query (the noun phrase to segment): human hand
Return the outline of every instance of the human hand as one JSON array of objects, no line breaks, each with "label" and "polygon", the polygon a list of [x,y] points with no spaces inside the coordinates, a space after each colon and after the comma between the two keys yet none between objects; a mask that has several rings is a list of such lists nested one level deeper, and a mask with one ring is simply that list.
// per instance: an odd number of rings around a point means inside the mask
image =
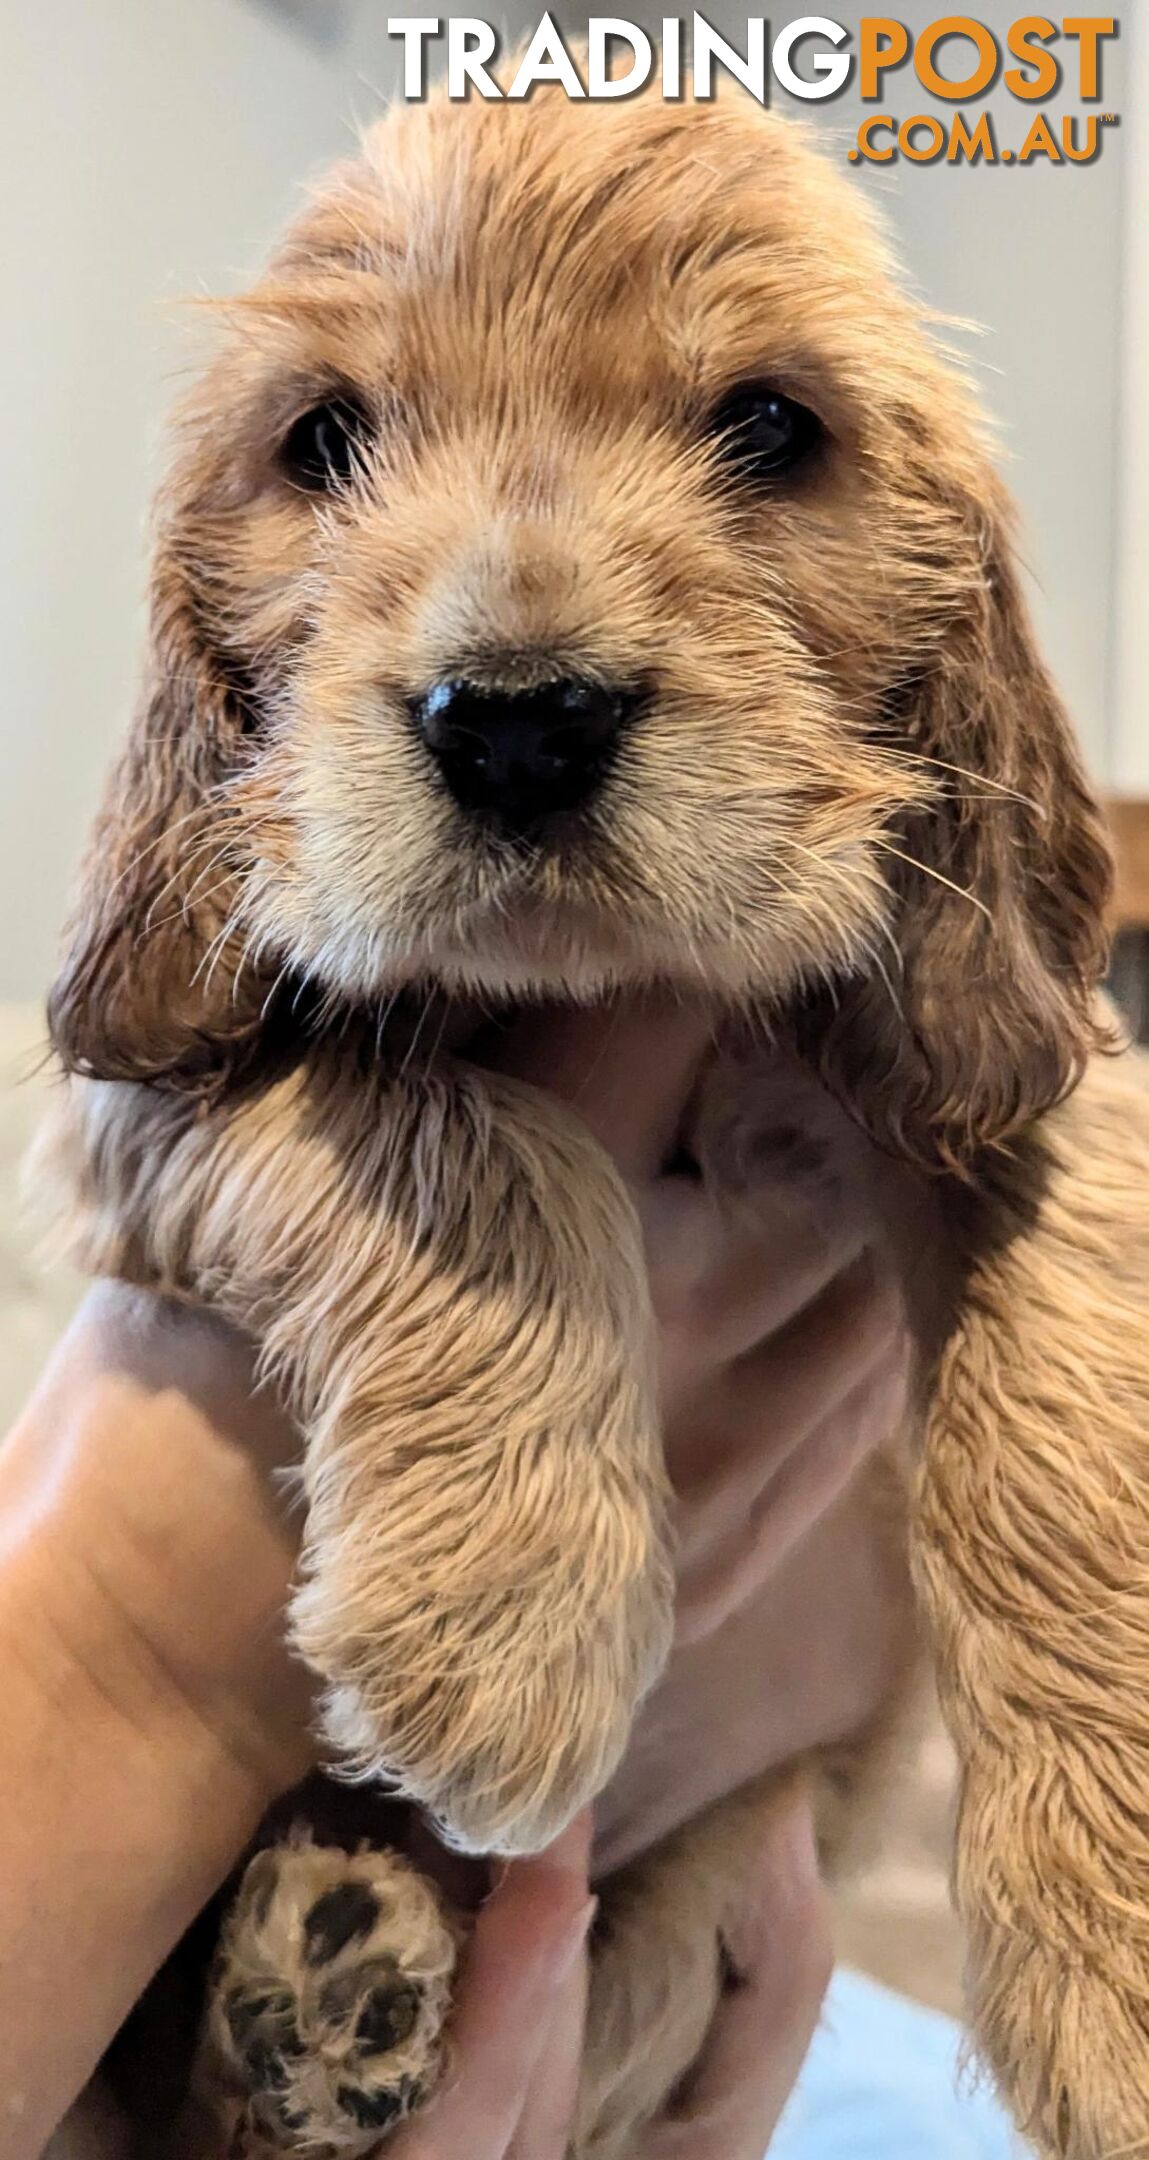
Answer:
[{"label": "human hand", "polygon": [[[573,2128],[587,1993],[586,1931],[593,1911],[587,1884],[588,1821],[584,1815],[545,1855],[511,1863],[479,1915],[465,1963],[453,2026],[452,2072],[440,2100],[387,2145],[388,2160],[564,2160]],[[729,1949],[739,1979],[724,1998],[702,2060],[671,2111],[649,2126],[634,2149],[631,2160],[760,2160],[785,2105],[816,2025],[832,1961],[827,1899],[819,1881],[808,1798],[799,1784],[782,1789],[766,1818],[753,1880],[741,1887],[740,1911],[729,1932]]]},{"label": "human hand", "polygon": [[298,1436],[270,1390],[256,1387],[253,1348],[212,1316],[112,1281],[89,1290],[0,1454],[0,1554],[21,1572],[23,1605],[47,1615],[59,1647],[80,1670],[93,1673],[110,1706],[127,1726],[146,1731],[171,1710],[203,1725],[249,1781],[260,1809],[305,1773],[313,1757],[306,1735],[311,1686],[286,1650],[283,1614],[298,1544],[297,1511],[283,1477],[298,1456]]},{"label": "human hand", "polygon": [[[111,1283],[91,1292],[0,1453],[0,1659],[5,1711],[0,1743],[0,1809],[5,1825],[5,1864],[0,1877],[0,2146],[8,2160],[33,2160],[81,2089],[152,1974],[243,1852],[273,1794],[296,1782],[309,1762],[306,1684],[285,1653],[282,1610],[294,1555],[294,1534],[275,1487],[274,1468],[292,1456],[295,1436],[270,1399],[253,1392],[250,1351],[215,1323]],[[116,2151],[117,2122],[106,2112],[85,2128],[94,2151]]]},{"label": "human hand", "polygon": [[551,2160],[563,2160],[577,2094],[587,1990],[586,1937],[595,1911],[588,1881],[590,1817],[586,1811],[547,1851],[531,1859],[507,1863],[478,1915],[464,1958],[451,2026],[451,2065],[446,2084],[433,2106],[387,2143],[388,2160]]}]

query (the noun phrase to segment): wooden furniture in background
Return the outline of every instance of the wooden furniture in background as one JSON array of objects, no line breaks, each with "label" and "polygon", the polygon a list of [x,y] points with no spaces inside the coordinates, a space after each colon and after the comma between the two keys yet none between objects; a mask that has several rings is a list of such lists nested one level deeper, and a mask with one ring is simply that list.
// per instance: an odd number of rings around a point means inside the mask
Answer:
[{"label": "wooden furniture in background", "polygon": [[1111,797],[1107,806],[1115,848],[1117,870],[1113,912],[1114,943],[1109,981],[1109,988],[1123,1009],[1135,1040],[1149,1046],[1149,800],[1133,797]]},{"label": "wooden furniture in background", "polygon": [[1149,800],[1136,798],[1112,797],[1108,806],[1117,859],[1117,877],[1114,910],[1115,925],[1118,929],[1149,931]]}]

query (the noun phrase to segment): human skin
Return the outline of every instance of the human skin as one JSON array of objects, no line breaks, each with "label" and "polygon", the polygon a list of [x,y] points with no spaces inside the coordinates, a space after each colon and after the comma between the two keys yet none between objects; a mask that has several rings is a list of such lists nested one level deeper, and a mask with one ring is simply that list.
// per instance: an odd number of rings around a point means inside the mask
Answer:
[{"label": "human skin", "polygon": [[[7,1860],[0,1883],[0,2145],[11,2160],[34,2160],[157,1965],[242,1852],[266,1807],[310,1766],[307,1679],[284,1650],[282,1618],[299,1531],[283,1469],[297,1440],[268,1391],[254,1389],[251,1349],[208,1318],[109,1283],[90,1293],[0,1456],[0,1664],[6,1694],[0,1777]],[[699,1016],[652,1004],[521,1025],[499,1061],[565,1097],[615,1157],[642,1213],[658,1320],[666,1447],[679,1499],[678,1642],[666,1676],[642,1715],[628,1759],[596,1811],[594,1868],[617,1866],[745,1777],[857,1728],[876,1706],[897,1651],[881,1548],[856,1493],[856,1470],[896,1418],[907,1365],[900,1307],[877,1235],[796,1224],[790,1207],[780,1250],[724,1217],[698,1182],[665,1173],[707,1043]],[[456,2019],[456,2082],[433,2111],[389,2144],[393,2160],[560,2160],[579,2053],[589,1906],[587,1827],[577,1825],[547,1855],[508,1867],[479,1915]],[[829,1928],[804,1793],[784,1791],[767,1826],[736,1957],[747,1982],[728,2002],[684,2116],[652,2129],[649,2160],[737,2160],[763,2152],[813,2029],[830,1962]]]}]

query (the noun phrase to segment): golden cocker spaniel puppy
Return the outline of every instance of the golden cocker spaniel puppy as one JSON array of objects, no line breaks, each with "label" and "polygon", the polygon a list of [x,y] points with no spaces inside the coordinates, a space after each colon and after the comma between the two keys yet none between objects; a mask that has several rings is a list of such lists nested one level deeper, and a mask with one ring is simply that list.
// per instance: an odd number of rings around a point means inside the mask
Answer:
[{"label": "golden cocker spaniel puppy", "polygon": [[[462,1849],[516,1854],[542,1845],[608,1778],[669,1642],[671,1575],[638,1227],[616,1174],[569,1113],[407,1024],[412,1001],[505,1005],[666,983],[721,1010],[712,1139],[699,1170],[746,1202],[792,1058],[919,1184],[930,1232],[903,1256],[918,1349],[917,1475],[906,1532],[964,1776],[957,1867],[977,2039],[1038,2150],[1079,2160],[1149,2149],[1149,1116],[1128,1072],[1101,1052],[1107,846],[1061,707],[1035,647],[1011,559],[1008,512],[963,381],[933,344],[857,197],[791,128],[738,104],[570,103],[547,94],[523,104],[432,105],[394,113],[299,217],[182,414],[158,517],[147,682],[92,844],[50,1020],[69,1083],[52,1144],[87,1264],[207,1302],[253,1333],[306,1435],[307,1538],[293,1631],[324,1686],[324,1734],[338,1758],[423,1805]],[[360,2153],[433,2093],[461,1923],[409,1861],[295,1837],[255,1858],[224,1929],[200,2062],[251,2149]],[[578,2153],[616,2160],[691,2065],[722,1986],[721,1934],[764,1795],[749,1789],[602,1888]]]}]

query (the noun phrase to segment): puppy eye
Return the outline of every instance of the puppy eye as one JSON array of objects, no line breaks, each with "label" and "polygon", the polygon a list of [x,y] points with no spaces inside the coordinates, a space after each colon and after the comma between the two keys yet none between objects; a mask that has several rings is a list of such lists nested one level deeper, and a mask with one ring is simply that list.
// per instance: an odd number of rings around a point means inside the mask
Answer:
[{"label": "puppy eye", "polygon": [[719,455],[739,476],[753,481],[770,479],[790,471],[805,460],[824,438],[822,423],[811,410],[767,385],[750,384],[736,387],[724,397],[711,416],[708,431],[716,438]]},{"label": "puppy eye", "polygon": [[308,409],[295,421],[284,440],[279,454],[281,467],[294,485],[310,493],[324,493],[349,482],[360,468],[370,435],[370,425],[364,410],[349,398],[333,398]]}]

